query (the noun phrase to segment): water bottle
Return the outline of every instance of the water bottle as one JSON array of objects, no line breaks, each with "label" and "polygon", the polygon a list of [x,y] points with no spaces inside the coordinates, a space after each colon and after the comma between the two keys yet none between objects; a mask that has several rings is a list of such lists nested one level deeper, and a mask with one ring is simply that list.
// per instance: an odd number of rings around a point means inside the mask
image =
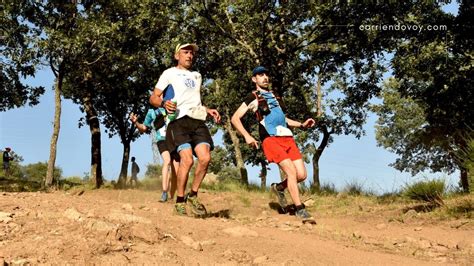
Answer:
[{"label": "water bottle", "polygon": [[[168,116],[169,121],[172,121],[176,119],[178,112],[177,108],[173,113],[169,113]],[[170,101],[173,102],[176,107],[177,104],[177,100],[174,99]]]}]

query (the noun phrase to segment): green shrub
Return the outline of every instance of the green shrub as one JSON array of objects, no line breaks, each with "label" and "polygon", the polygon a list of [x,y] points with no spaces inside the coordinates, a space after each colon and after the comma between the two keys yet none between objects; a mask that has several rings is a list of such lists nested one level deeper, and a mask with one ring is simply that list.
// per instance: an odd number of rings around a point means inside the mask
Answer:
[{"label": "green shrub", "polygon": [[216,174],[218,177],[219,181],[224,181],[231,180],[239,182],[240,178],[240,173],[238,169],[236,167],[226,166],[216,173]]},{"label": "green shrub", "polygon": [[238,180],[232,179],[227,179],[212,184],[204,183],[201,184],[201,188],[210,190],[215,191],[223,191],[242,192],[253,191],[258,192],[265,191],[261,189],[259,185],[255,184],[250,184],[247,186],[243,184]]},{"label": "green shrub", "polygon": [[78,176],[70,176],[72,177],[67,177],[60,181],[63,182],[71,183],[79,185],[84,183],[84,182],[83,178],[82,178]]},{"label": "green shrub", "polygon": [[311,183],[310,182],[309,191],[311,194],[328,195],[335,195],[339,192],[336,189],[334,184],[330,183],[325,183],[320,185],[319,189],[316,187]]},{"label": "green shrub", "polygon": [[149,164],[146,166],[146,170],[145,175],[147,178],[155,178],[155,181],[157,177],[161,177],[162,167],[162,165],[158,164]]},{"label": "green shrub", "polygon": [[431,203],[438,205],[443,205],[443,201],[442,198],[445,193],[446,187],[444,180],[438,179],[439,180],[420,181],[410,185],[407,185],[403,190],[403,196],[410,199],[414,200],[423,201]]},{"label": "green shrub", "polygon": [[359,181],[352,181],[352,183],[347,183],[343,190],[343,192],[347,194],[348,195],[356,196],[363,195],[371,195],[375,194],[371,191],[366,191],[363,186],[363,184],[358,182]]},{"label": "green shrub", "polygon": [[400,197],[401,196],[401,192],[399,191],[395,191],[391,192],[388,192],[381,195],[377,197],[377,202],[383,204],[388,204],[396,202]]},{"label": "green shrub", "polygon": [[327,184],[322,184],[320,188],[321,193],[324,194],[330,195],[334,195],[338,193],[337,189],[336,189],[334,184],[330,183],[325,183]]},{"label": "green shrub", "polygon": [[[464,147],[458,150],[454,153],[454,157],[457,163],[461,165],[466,169],[468,176],[467,175],[469,189],[471,193],[474,193],[474,189],[473,184],[474,186],[474,129],[468,127],[467,132],[463,137],[463,138],[467,145]],[[461,188],[461,183],[460,186]]]},{"label": "green shrub", "polygon": [[[23,167],[25,175],[27,179],[27,180],[39,182],[44,182],[45,177],[47,172],[47,168],[48,166],[47,162],[36,162],[38,163],[29,164]],[[62,169],[58,167],[54,167],[53,179],[53,183],[57,183],[61,178],[62,173]]]},{"label": "green shrub", "polygon": [[[151,190],[155,191],[156,190],[160,190],[161,192],[162,186],[162,182],[161,178],[159,178],[147,177],[143,179],[138,181],[138,186],[140,189],[147,190]],[[130,184],[127,184],[127,186],[130,186]],[[130,180],[129,177],[128,180]]]},{"label": "green shrub", "polygon": [[81,177],[75,176],[71,176],[73,177],[68,177],[64,179],[59,181],[59,187],[65,190],[68,190],[72,188],[73,187],[79,186],[83,186],[85,183]]},{"label": "green shrub", "polygon": [[447,209],[448,214],[458,218],[461,216],[463,216],[470,219],[473,215],[472,214],[474,211],[474,200],[470,199],[463,199],[457,201],[452,205],[454,206],[449,206]]}]

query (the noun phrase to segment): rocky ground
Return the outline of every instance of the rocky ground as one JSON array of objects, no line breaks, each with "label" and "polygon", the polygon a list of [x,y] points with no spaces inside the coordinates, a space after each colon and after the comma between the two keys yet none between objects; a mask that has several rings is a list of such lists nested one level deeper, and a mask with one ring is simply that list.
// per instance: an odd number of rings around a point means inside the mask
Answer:
[{"label": "rocky ground", "polygon": [[463,215],[457,218],[439,216],[407,209],[406,205],[377,202],[363,197],[333,196],[306,198],[306,204],[317,220],[317,225],[303,224],[294,216],[279,214],[274,210],[275,200],[266,192],[227,192],[201,191],[199,197],[211,213],[205,218],[181,217],[173,214],[173,203],[159,203],[159,192],[135,190],[77,190],[50,192],[0,192],[0,265],[51,264],[190,264],[194,265],[227,264],[316,265],[341,264],[360,265],[375,264],[420,265],[447,264],[474,265],[474,220]]}]

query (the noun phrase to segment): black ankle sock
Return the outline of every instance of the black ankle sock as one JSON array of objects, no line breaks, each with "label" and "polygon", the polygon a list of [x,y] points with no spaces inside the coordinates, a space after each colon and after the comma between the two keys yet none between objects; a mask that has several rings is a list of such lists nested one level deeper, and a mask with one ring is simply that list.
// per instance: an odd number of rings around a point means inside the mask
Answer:
[{"label": "black ankle sock", "polygon": [[278,189],[276,190],[282,191],[287,188],[287,179],[285,179],[285,180],[277,184],[276,188]]},{"label": "black ankle sock", "polygon": [[185,202],[184,197],[185,196],[179,197],[181,196],[177,196],[176,203],[184,203]]},{"label": "black ankle sock", "polygon": [[305,209],[305,205],[303,204],[296,206],[296,210],[299,211],[297,210]]},{"label": "black ankle sock", "polygon": [[198,193],[199,192],[196,192],[192,190],[191,190],[188,195],[190,197],[196,197]]}]

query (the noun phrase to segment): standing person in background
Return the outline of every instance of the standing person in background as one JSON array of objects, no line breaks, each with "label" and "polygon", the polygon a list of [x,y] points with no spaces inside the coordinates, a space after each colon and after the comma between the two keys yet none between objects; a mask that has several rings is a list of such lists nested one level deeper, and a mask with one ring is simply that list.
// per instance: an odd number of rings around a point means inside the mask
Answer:
[{"label": "standing person in background", "polygon": [[[179,154],[180,160],[177,176],[178,183],[175,210],[178,215],[187,215],[186,206],[186,202],[191,202],[192,212],[196,215],[201,216],[207,213],[205,206],[198,199],[198,191],[202,181],[207,172],[208,166],[211,159],[210,151],[213,149],[213,142],[209,131],[205,123],[208,114],[212,116],[217,124],[220,122],[220,116],[217,110],[213,109],[209,109],[202,105],[201,98],[201,92],[202,78],[199,72],[191,70],[194,57],[199,48],[195,43],[177,44],[174,53],[174,58],[177,62],[176,66],[165,70],[160,77],[150,98],[150,103],[155,107],[164,107],[169,115],[173,117],[167,129],[166,138],[167,144],[171,152],[175,151]],[[185,191],[190,171],[194,161],[193,154],[197,157],[198,161],[191,190],[186,196]],[[164,100],[161,96],[166,88],[172,89],[174,97],[172,100]]]},{"label": "standing person in background", "polygon": [[295,121],[286,117],[283,104],[282,99],[271,90],[270,81],[268,74],[268,70],[262,66],[257,66],[252,73],[252,82],[255,83],[255,90],[249,93],[245,100],[236,111],[232,117],[231,121],[233,125],[245,139],[246,143],[256,148],[259,148],[259,142],[252,137],[242,124],[241,119],[249,110],[256,113],[259,125],[259,134],[265,156],[270,163],[274,162],[279,165],[280,169],[285,173],[286,179],[280,183],[271,185],[271,190],[275,193],[278,198],[280,206],[285,211],[287,206],[287,201],[283,190],[288,189],[293,202],[296,207],[296,216],[303,220],[303,222],[314,222],[314,218],[307,212],[304,205],[301,201],[297,184],[304,181],[307,175],[302,156],[294,140],[292,132],[288,127],[299,128],[305,129],[314,126],[315,122],[311,117],[303,122]]},{"label": "standing person in background", "polygon": [[[175,169],[179,166],[179,158],[177,155],[171,156],[165,139],[166,135],[166,126],[169,122],[166,115],[166,111],[162,108],[154,109],[150,108],[144,120],[143,124],[138,122],[138,116],[132,112],[130,115],[130,119],[140,132],[151,132],[152,127],[156,131],[153,140],[157,142],[158,149],[163,160],[162,171],[162,193],[160,201],[165,202],[168,200],[169,196],[173,197],[176,189],[176,173]],[[173,158],[173,164],[170,163]],[[171,165],[171,174],[169,169]]]},{"label": "standing person in background", "polygon": [[13,159],[10,154],[11,148],[7,147],[6,147],[4,152],[3,153],[3,168],[5,176],[5,177],[9,177],[11,173],[10,168],[10,161],[14,160]]},{"label": "standing person in background", "polygon": [[[133,157],[131,159],[132,164],[131,169],[131,186],[133,187],[137,187],[138,180],[137,175],[139,173],[140,169],[138,165],[135,161],[135,159],[137,158]],[[135,182],[135,186],[134,184]]]}]

